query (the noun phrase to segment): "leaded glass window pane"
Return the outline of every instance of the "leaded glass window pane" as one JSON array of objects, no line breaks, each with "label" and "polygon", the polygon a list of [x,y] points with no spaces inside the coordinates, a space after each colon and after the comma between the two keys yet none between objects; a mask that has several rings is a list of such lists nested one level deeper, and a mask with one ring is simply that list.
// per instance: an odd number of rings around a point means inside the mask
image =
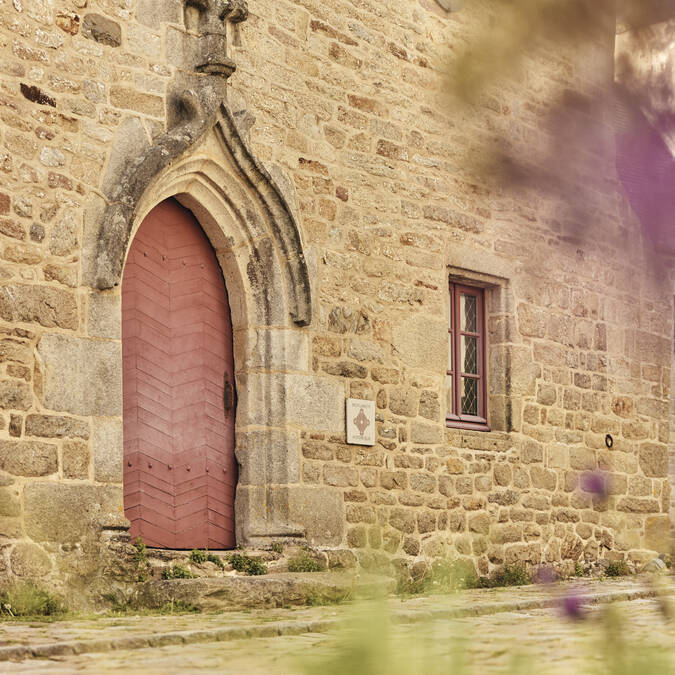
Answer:
[{"label": "leaded glass window pane", "polygon": [[462,331],[471,332],[477,332],[477,297],[473,295],[461,294],[460,299],[460,326]]},{"label": "leaded glass window pane", "polygon": [[478,345],[477,338],[468,336],[461,336],[461,356],[462,372],[472,374],[478,374]]},{"label": "leaded glass window pane", "polygon": [[462,414],[478,416],[478,380],[473,378],[462,378],[462,395],[461,400]]}]

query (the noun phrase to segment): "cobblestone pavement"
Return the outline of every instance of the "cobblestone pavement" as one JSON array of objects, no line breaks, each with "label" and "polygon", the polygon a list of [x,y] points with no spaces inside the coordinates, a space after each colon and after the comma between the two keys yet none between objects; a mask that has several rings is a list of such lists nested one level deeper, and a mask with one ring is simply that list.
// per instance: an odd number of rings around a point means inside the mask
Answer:
[{"label": "cobblestone pavement", "polygon": [[[532,605],[535,599],[579,592],[597,595],[635,591],[640,582],[625,581],[556,586],[553,590],[533,587],[505,590],[468,592],[449,597],[418,598],[407,601],[390,601],[388,608],[342,606],[198,616],[135,617],[43,624],[5,624],[0,628],[3,644],[29,644],[77,638],[91,639],[123,634],[127,637],[238,624],[242,626],[282,620],[304,623],[323,620],[338,620],[340,626],[325,633],[312,632],[294,635],[132,649],[0,663],[0,672],[17,673],[115,672],[122,669],[127,673],[183,673],[207,671],[256,675],[271,672],[285,674],[359,672],[351,662],[344,662],[350,653],[360,664],[369,652],[377,661],[381,670],[367,670],[388,675],[447,673],[586,673],[603,664],[608,644],[612,654],[618,650],[609,643],[619,634],[629,641],[627,652],[632,657],[645,645],[653,645],[661,662],[655,673],[669,675],[675,672],[675,621],[664,618],[664,600],[646,598],[588,607],[585,620],[573,622],[563,616],[559,607],[515,609],[515,605]],[[449,619],[442,616],[459,604],[476,609],[495,606],[495,602],[510,603],[511,611]],[[386,617],[402,610],[407,614],[389,629]],[[625,674],[650,675],[650,669],[634,667]],[[608,623],[607,612],[614,618]]]}]

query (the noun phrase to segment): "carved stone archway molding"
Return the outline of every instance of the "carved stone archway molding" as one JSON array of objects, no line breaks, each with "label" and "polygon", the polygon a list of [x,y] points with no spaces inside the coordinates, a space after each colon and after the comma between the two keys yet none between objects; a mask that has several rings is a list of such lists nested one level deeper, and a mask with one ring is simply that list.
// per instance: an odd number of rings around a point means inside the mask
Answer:
[{"label": "carved stone archway molding", "polygon": [[[240,469],[235,508],[237,543],[245,545],[262,545],[274,538],[307,539],[315,543],[339,544],[343,528],[334,524],[327,536],[320,530],[317,515],[324,506],[336,524],[344,508],[334,494],[324,495],[300,485],[300,428],[321,419],[326,429],[337,433],[343,426],[341,406],[332,404],[345,398],[342,387],[330,380],[309,375],[309,335],[302,328],[310,323],[312,307],[309,277],[299,230],[286,198],[263,166],[252,156],[237,118],[246,121],[245,115],[232,113],[227,104],[221,103],[210,117],[198,117],[208,122],[188,122],[161,138],[137,158],[126,163],[122,179],[113,190],[98,225],[93,260],[84,260],[95,293],[118,295],[127,252],[138,227],[153,207],[172,196],[194,213],[215,249],[228,289],[234,333],[235,376],[238,395],[235,450]],[[123,447],[109,449],[122,466]],[[328,405],[339,412],[326,416],[321,413]],[[110,321],[121,322],[119,312]]]},{"label": "carved stone archway molding", "polygon": [[184,93],[180,105],[189,113],[187,121],[165,134],[137,157],[126,161],[121,175],[108,176],[103,189],[107,203],[97,244],[95,264],[95,286],[100,290],[110,289],[119,284],[134,224],[138,223],[139,207],[149,188],[159,175],[171,169],[175,175],[178,166],[185,166],[185,161],[177,162],[209,134],[213,134],[223,153],[238,175],[237,182],[243,183],[251,193],[255,194],[253,210],[243,214],[241,220],[252,241],[259,238],[263,232],[255,229],[253,220],[261,227],[264,222],[264,232],[269,237],[269,243],[276,248],[280,261],[288,311],[295,325],[306,326],[311,322],[311,292],[307,267],[298,226],[287,201],[265,167],[255,158],[240,132],[235,115],[225,102],[214,105],[215,91],[201,90],[198,94],[192,91]]},{"label": "carved stone archway molding", "polygon": [[[304,538],[313,545],[338,546],[344,538],[344,500],[340,491],[322,486],[307,486],[300,483],[300,438],[302,428],[337,433],[344,432],[344,384],[332,378],[311,375],[309,333],[301,328],[311,323],[312,307],[310,280],[300,232],[292,211],[292,186],[277,184],[249,148],[246,136],[252,116],[226,103],[226,81],[237,66],[227,57],[227,25],[247,18],[246,0],[184,0],[185,26],[168,26],[166,35],[175,59],[176,77],[166,104],[169,131],[150,142],[140,118],[130,116],[119,126],[99,195],[93,196],[86,219],[82,264],[83,282],[92,289],[87,305],[94,325],[105,314],[106,337],[110,340],[110,386],[100,382],[98,415],[120,422],[121,379],[115,367],[121,330],[120,287],[127,251],[138,227],[154,206],[172,196],[195,214],[216,252],[228,290],[233,325],[235,374],[238,395],[235,426],[237,458],[240,468],[235,504],[237,543],[244,545],[263,545],[276,538]],[[105,446],[95,450],[112,466],[123,466],[123,445],[120,433]],[[99,382],[94,374],[87,381]]]}]

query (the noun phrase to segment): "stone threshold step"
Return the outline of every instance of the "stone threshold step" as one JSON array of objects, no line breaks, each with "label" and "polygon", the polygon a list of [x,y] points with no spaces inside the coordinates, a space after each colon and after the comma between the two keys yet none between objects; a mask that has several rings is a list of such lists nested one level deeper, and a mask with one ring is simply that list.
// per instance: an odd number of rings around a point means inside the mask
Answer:
[{"label": "stone threshold step", "polygon": [[395,589],[395,581],[389,577],[336,571],[308,573],[280,573],[257,576],[245,576],[235,575],[220,577],[203,577],[192,579],[155,580],[147,581],[138,587],[131,599],[131,605],[155,610],[177,601],[207,612],[246,609],[278,608],[296,606],[335,604],[360,598],[384,597]]},{"label": "stone threshold step", "polygon": [[[281,621],[237,627],[223,627],[214,629],[177,631],[97,640],[64,641],[37,645],[8,646],[0,648],[0,662],[42,658],[51,658],[90,653],[150,648],[205,642],[221,642],[241,639],[264,638],[312,633],[324,633],[336,628],[340,624],[340,619],[318,619],[314,620]],[[561,598],[549,596],[511,602],[478,603],[467,607],[451,607],[435,610],[391,610],[391,620],[403,624],[412,624],[433,619],[450,619],[488,615],[509,612],[551,608],[559,606]],[[675,595],[675,590],[671,588],[666,591],[649,589],[626,590],[583,594],[579,596],[582,606],[645,599],[666,595]]]}]

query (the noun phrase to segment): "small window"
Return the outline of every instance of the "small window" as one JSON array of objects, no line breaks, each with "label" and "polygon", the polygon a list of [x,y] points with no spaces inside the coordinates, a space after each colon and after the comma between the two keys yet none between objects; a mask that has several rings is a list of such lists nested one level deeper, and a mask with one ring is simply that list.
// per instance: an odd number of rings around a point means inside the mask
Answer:
[{"label": "small window", "polygon": [[447,404],[446,422],[448,426],[488,431],[486,403],[487,399],[485,361],[486,363],[485,314],[484,289],[449,282],[449,344],[448,369],[446,374]]}]

